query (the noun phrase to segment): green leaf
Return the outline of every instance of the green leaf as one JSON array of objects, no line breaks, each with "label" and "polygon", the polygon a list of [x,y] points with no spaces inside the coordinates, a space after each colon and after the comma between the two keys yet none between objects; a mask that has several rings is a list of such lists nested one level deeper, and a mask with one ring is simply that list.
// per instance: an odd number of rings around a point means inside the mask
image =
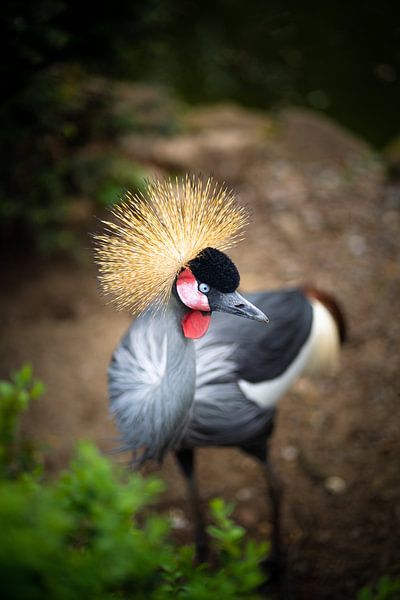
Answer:
[{"label": "green leaf", "polygon": [[194,545],[178,546],[170,536],[169,520],[152,509],[152,504],[159,498],[166,485],[157,477],[144,477],[137,473],[130,474],[113,464],[90,442],[80,442],[69,466],[54,481],[47,481],[38,467],[26,467],[30,459],[28,443],[16,435],[21,411],[33,397],[38,397],[45,387],[33,378],[32,369],[24,368],[15,374],[13,382],[0,382],[0,392],[6,400],[0,404],[0,462],[3,479],[0,489],[0,518],[1,526],[0,561],[0,584],[11,597],[38,600],[49,598],[56,600],[112,600],[116,598],[146,600],[209,600],[213,598],[253,600],[257,598],[256,590],[263,580],[259,565],[266,546],[244,541],[244,530],[231,519],[233,505],[216,498],[211,504],[215,522],[208,529],[215,542],[215,565],[194,564]]},{"label": "green leaf", "polygon": [[28,386],[32,379],[32,374],[33,372],[31,364],[25,363],[20,369],[12,374],[12,378],[17,385],[21,387]]},{"label": "green leaf", "polygon": [[35,400],[42,396],[45,392],[46,390],[46,386],[39,380],[35,380],[30,391],[31,399]]}]

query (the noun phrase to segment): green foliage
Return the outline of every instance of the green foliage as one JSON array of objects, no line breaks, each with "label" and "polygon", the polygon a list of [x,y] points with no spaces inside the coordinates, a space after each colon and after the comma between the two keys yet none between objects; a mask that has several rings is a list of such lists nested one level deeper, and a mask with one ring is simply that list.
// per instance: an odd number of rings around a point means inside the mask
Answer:
[{"label": "green foliage", "polygon": [[152,599],[187,598],[200,600],[210,598],[256,598],[255,589],[263,580],[257,565],[265,553],[265,549],[248,543],[243,551],[241,540],[233,541],[232,524],[220,531],[217,525],[213,530],[220,541],[226,539],[229,550],[222,558],[222,565],[213,572],[205,566],[195,566],[193,562],[193,547],[184,546],[178,549],[168,540],[169,524],[167,519],[149,511],[149,504],[155,500],[164,487],[158,479],[145,479],[138,474],[125,476],[111,465],[92,445],[82,443],[69,469],[54,483],[40,484],[29,478],[3,484],[0,493],[0,519],[3,524],[0,535],[0,583],[2,590],[8,590],[8,598],[39,599],[45,597],[50,599],[111,598],[115,597]]},{"label": "green foliage", "polygon": [[391,578],[388,576],[383,576],[373,588],[368,586],[363,588],[360,591],[357,596],[357,600],[399,600],[400,596],[400,578]]},{"label": "green foliage", "polygon": [[29,243],[36,242],[44,248],[51,248],[51,230],[61,225],[66,217],[65,203],[68,147],[75,135],[73,122],[78,116],[82,101],[77,90],[77,73],[70,73],[67,81],[54,72],[41,72],[24,88],[0,109],[0,142],[7,154],[7,160],[0,163],[0,220],[3,239],[9,246],[14,240],[24,240]]},{"label": "green foliage", "polygon": [[149,174],[144,168],[131,161],[119,157],[110,153],[102,153],[95,156],[80,157],[71,161],[71,168],[72,174],[76,187],[82,191],[85,195],[94,199],[101,206],[107,207],[111,206],[121,197],[121,193],[124,189],[144,191],[144,181]]},{"label": "green foliage", "polygon": [[151,507],[164,489],[164,484],[157,478],[145,478],[137,473],[130,474],[112,464],[90,443],[80,444],[70,466],[53,482],[14,468],[15,452],[10,453],[18,427],[18,417],[31,399],[40,395],[44,389],[33,377],[31,368],[26,366],[13,375],[12,382],[1,382],[2,435],[0,441],[1,454],[4,466],[1,472],[0,506],[0,587],[6,598],[18,600],[86,600],[90,598],[109,600],[113,598],[159,600],[180,598],[193,600],[257,598],[256,587],[264,581],[258,565],[266,552],[266,546],[244,541],[244,530],[237,527],[230,517],[233,508],[216,499],[212,504],[214,525],[208,530],[215,541],[216,565],[212,570],[208,565],[195,566],[193,546],[178,547],[170,538],[170,526],[167,518],[159,515]]},{"label": "green foliage", "polygon": [[59,20],[65,9],[65,3],[61,0],[34,0],[28,3],[15,0],[4,0],[2,4],[2,34],[0,38],[0,46],[3,59],[0,65],[0,71],[4,97],[8,99],[25,86],[35,76],[36,70],[54,61],[70,39],[66,29],[60,25]]},{"label": "green foliage", "polygon": [[38,398],[44,393],[45,387],[41,381],[33,377],[32,366],[26,363],[22,368],[11,375],[11,381],[0,381],[0,476],[16,477],[23,471],[32,470],[36,465],[33,446],[25,440],[21,440],[19,428],[20,416],[27,408],[30,402]]},{"label": "green foliage", "polygon": [[[153,129],[150,122],[129,102],[117,107],[121,94],[115,95],[113,82],[87,76],[86,67],[92,62],[83,47],[87,41],[89,54],[94,47],[113,60],[119,44],[118,25],[124,29],[127,15],[113,7],[106,15],[99,10],[90,13],[89,21],[83,25],[81,6],[60,0],[34,0],[28,3],[6,0],[2,10],[2,26],[0,45],[4,59],[0,66],[3,93],[0,111],[0,147],[2,154],[0,165],[0,245],[10,253],[27,248],[49,254],[55,250],[72,250],[75,241],[69,223],[69,199],[76,200],[84,195],[103,206],[116,202],[124,186],[136,190],[142,170],[108,151],[121,133],[134,130],[145,132]],[[162,118],[155,123],[166,132],[173,122],[162,110]],[[89,146],[93,155],[79,162],[80,153]]]},{"label": "green foliage", "polygon": [[[82,11],[82,4],[76,0],[32,0],[28,2],[2,0],[1,56],[0,73],[3,93],[0,111],[0,240],[5,249],[14,250],[23,245],[46,252],[71,247],[73,240],[68,228],[68,197],[83,195],[74,173],[75,155],[87,145],[111,147],[120,131],[134,130],[144,135],[173,133],[176,129],[174,119],[162,112],[159,120],[148,97],[142,100],[151,117],[150,122],[129,105],[123,110],[112,110],[112,82],[96,90],[86,72],[119,79],[155,81],[174,89],[191,102],[231,99],[252,106],[275,108],[289,103],[324,110],[380,146],[398,130],[399,78],[398,30],[399,4],[389,2],[383,11],[377,3],[352,3],[345,14],[335,3],[316,3],[311,15],[300,2],[282,6],[257,0],[250,11],[241,11],[241,2],[221,0],[203,3],[156,0],[133,2],[105,3],[94,11]],[[133,177],[122,178],[104,173],[89,190],[90,198],[107,205]],[[386,106],[379,119],[375,118],[377,104]]]},{"label": "green foliage", "polygon": [[86,88],[87,76],[81,68],[71,66],[45,70],[37,73],[31,81],[0,109],[0,143],[7,153],[7,160],[0,162],[0,229],[3,240],[9,246],[14,242],[26,242],[42,251],[50,251],[69,242],[65,233],[65,224],[68,212],[67,197],[82,191],[72,186],[72,161],[78,149],[89,142],[104,136],[111,136],[113,126],[104,114],[108,96]]},{"label": "green foliage", "polygon": [[68,228],[70,201],[85,197],[101,206],[109,206],[118,200],[123,189],[140,190],[148,171],[114,150],[118,136],[129,133],[168,135],[177,127],[171,107],[162,94],[148,94],[145,99],[137,98],[122,84],[88,76],[82,67],[70,64],[53,66],[37,72],[27,85],[0,107],[0,144],[6,156],[0,163],[0,242],[11,251],[24,244],[43,253],[49,253],[58,249],[70,249],[75,241]]},{"label": "green foliage", "polygon": [[29,479],[3,484],[0,494],[0,516],[2,523],[0,551],[0,580],[2,589],[9,592],[8,598],[111,598],[115,594],[131,591],[133,597],[144,597],[157,587],[160,561],[167,558],[169,547],[165,542],[168,529],[167,520],[149,514],[143,526],[139,526],[136,520],[139,509],[152,500],[162,487],[160,482],[145,479],[135,474],[122,483],[108,461],[90,444],[82,444],[70,468],[54,484],[38,484]]},{"label": "green foliage", "polygon": [[260,544],[245,540],[245,530],[234,522],[231,517],[234,508],[233,504],[228,504],[217,498],[210,502],[211,513],[215,524],[208,527],[208,532],[215,541],[215,545],[219,552],[219,558],[222,566],[220,571],[221,579],[231,584],[232,597],[235,597],[235,590],[240,590],[240,598],[255,589],[262,583],[263,577],[260,571],[254,569],[254,565],[259,563],[268,554],[269,548],[268,543]]}]

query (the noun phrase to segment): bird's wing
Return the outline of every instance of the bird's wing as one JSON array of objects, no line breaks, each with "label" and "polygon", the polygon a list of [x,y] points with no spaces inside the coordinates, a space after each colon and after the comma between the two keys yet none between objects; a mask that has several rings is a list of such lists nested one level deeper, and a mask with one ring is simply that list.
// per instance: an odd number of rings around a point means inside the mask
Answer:
[{"label": "bird's wing", "polygon": [[246,445],[249,441],[253,442],[260,436],[267,435],[272,426],[274,409],[263,410],[254,403],[247,400],[237,383],[237,371],[234,359],[236,347],[232,344],[207,343],[207,335],[196,342],[196,391],[190,419],[181,443],[181,447]]},{"label": "bird's wing", "polygon": [[[191,419],[182,442],[182,446],[233,445],[244,445],[249,442],[253,442],[260,436],[267,436],[272,427],[276,401],[290,386],[293,378],[280,377],[296,359],[309,337],[312,323],[312,306],[300,290],[283,290],[282,291],[254,294],[246,297],[268,315],[270,323],[266,326],[250,320],[236,318],[227,314],[214,313],[208,334],[195,342],[196,350],[196,390]],[[263,402],[256,401],[252,387],[249,382],[255,383],[266,382],[267,388],[262,390]]]},{"label": "bird's wing", "polygon": [[263,410],[254,403],[246,399],[237,384],[229,384],[225,383],[208,387],[205,391],[207,396],[196,398],[194,403],[190,420],[180,443],[180,447],[208,446],[245,446],[256,441],[260,436],[267,437],[272,429],[273,419],[275,411],[273,407]]},{"label": "bird's wing", "polygon": [[234,360],[239,378],[254,383],[276,379],[288,369],[305,344],[310,334],[313,316],[313,311],[310,302],[301,290],[287,289],[270,292],[263,292],[245,296],[266,314],[270,321],[268,325],[263,325],[254,321],[243,319],[237,319],[231,315],[219,313],[213,314],[212,321],[209,332],[205,339],[205,343],[235,344]]}]

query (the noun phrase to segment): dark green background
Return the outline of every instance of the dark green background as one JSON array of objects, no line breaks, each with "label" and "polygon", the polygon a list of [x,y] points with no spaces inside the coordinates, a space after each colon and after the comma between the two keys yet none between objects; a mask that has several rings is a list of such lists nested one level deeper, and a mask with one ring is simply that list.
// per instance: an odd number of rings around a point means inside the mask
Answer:
[{"label": "dark green background", "polygon": [[155,0],[117,1],[84,5],[76,0],[69,1],[36,1],[11,3],[3,11],[7,32],[2,36],[3,54],[3,81],[10,92],[22,85],[35,69],[59,60],[78,61],[94,71],[120,78],[143,79],[165,83],[191,102],[199,102],[232,99],[249,106],[272,108],[285,104],[305,105],[324,111],[380,148],[400,131],[400,2],[321,2],[217,0]]}]

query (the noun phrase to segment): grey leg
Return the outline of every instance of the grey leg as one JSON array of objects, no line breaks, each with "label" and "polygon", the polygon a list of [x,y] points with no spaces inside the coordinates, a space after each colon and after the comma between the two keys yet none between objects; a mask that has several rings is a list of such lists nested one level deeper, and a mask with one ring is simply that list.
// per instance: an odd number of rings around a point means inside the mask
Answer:
[{"label": "grey leg", "polygon": [[195,526],[195,534],[196,558],[198,562],[205,562],[208,554],[208,541],[205,526],[205,522],[200,499],[195,478],[194,459],[194,450],[190,449],[178,450],[175,454],[180,467],[185,478],[190,499]]},{"label": "grey leg", "polygon": [[287,569],[285,553],[282,544],[282,529],[281,524],[283,487],[275,469],[269,456],[268,445],[264,439],[255,444],[242,447],[245,452],[257,459],[261,462],[267,480],[268,490],[268,507],[271,513],[272,530],[271,537],[271,551],[269,556],[264,565],[268,579],[266,589],[269,594],[271,585],[278,588],[279,598],[283,600],[291,600],[292,596]]},{"label": "grey leg", "polygon": [[272,526],[271,545],[271,553],[272,567],[275,563],[277,572],[281,570],[281,565],[283,557],[282,548],[281,510],[282,506],[282,486],[280,478],[278,476],[267,451],[266,455],[266,459],[263,463],[264,470],[266,475],[268,486],[269,503],[271,511]]},{"label": "grey leg", "polygon": [[263,464],[268,484],[268,489],[272,521],[271,550],[271,561],[270,566],[271,580],[275,580],[278,586],[280,600],[292,600],[293,596],[292,587],[288,569],[286,553],[282,541],[282,506],[283,486],[280,478],[277,473],[271,460],[269,454],[267,446],[266,459]]}]

